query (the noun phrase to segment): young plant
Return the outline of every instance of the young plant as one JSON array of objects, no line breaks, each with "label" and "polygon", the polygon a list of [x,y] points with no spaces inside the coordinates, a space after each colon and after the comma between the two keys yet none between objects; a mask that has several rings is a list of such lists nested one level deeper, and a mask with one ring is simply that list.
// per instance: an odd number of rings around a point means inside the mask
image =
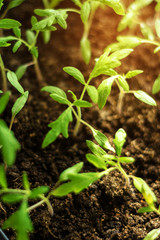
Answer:
[{"label": "young plant", "polygon": [[[140,90],[136,91],[130,91],[127,83],[125,78],[129,78],[135,75],[140,73],[141,71],[137,70],[128,72],[125,76],[118,75],[113,68],[118,67],[122,63],[119,61],[129,55],[132,51],[132,49],[127,49],[123,50],[117,51],[109,55],[109,52],[106,52],[100,56],[91,72],[87,81],[79,70],[73,67],[64,67],[63,70],[67,73],[72,76],[83,85],[83,89],[79,98],[71,90],[67,91],[72,94],[73,102],[69,101],[65,92],[61,89],[57,87],[49,86],[42,88],[42,91],[46,91],[50,93],[51,98],[60,103],[68,106],[66,110],[61,114],[57,120],[49,124],[49,126],[51,129],[47,134],[43,142],[42,146],[43,148],[47,146],[56,140],[61,132],[65,138],[68,138],[68,128],[69,122],[73,122],[73,114],[76,119],[76,124],[74,130],[74,135],[77,135],[81,123],[87,126],[91,129],[93,128],[90,125],[82,119],[82,109],[83,107],[87,108],[92,106],[92,104],[84,99],[85,92],[87,92],[91,100],[101,108],[105,105],[107,99],[110,93],[113,82],[116,81],[118,86],[120,90],[120,100],[119,109],[121,108],[122,100],[124,94],[129,93],[134,94],[136,98],[148,104],[155,106],[156,104],[154,100],[147,94]],[[92,79],[101,75],[110,75],[111,77],[103,81],[97,89],[92,85],[90,83]]]},{"label": "young plant", "polygon": [[[35,10],[35,13],[39,16],[44,17],[44,19],[38,22],[38,28],[39,30],[39,26],[42,31],[46,26],[50,28],[52,19],[54,18],[55,24],[58,23],[62,28],[66,29],[67,25],[66,20],[68,12],[74,12],[80,14],[81,19],[84,26],[84,30],[83,35],[80,41],[80,45],[82,54],[82,56],[86,64],[90,63],[91,53],[91,48],[89,38],[89,32],[93,21],[94,15],[98,7],[102,5],[108,6],[112,8],[116,13],[120,15],[124,15],[124,9],[122,3],[118,0],[115,2],[116,1],[96,0],[91,1],[85,0],[86,1],[76,0],[72,0],[79,9],[74,8],[58,9],[57,10],[53,9],[51,9],[58,5],[61,0],[55,1],[50,1],[43,0],[44,6],[46,9],[42,10],[38,9]],[[50,33],[49,31],[44,33],[44,41],[47,43],[50,39]]]},{"label": "young plant", "polygon": [[[0,119],[0,150],[2,154],[4,163],[5,163],[5,166],[12,166],[15,161],[16,156],[16,152],[20,149],[20,145],[16,138],[15,137],[12,131],[10,131],[7,125],[4,120]],[[10,92],[5,92],[4,94],[1,90],[0,95],[0,115],[3,113],[8,103],[10,95]]]},{"label": "young plant", "polygon": [[[160,205],[157,209],[155,205],[157,201],[157,198],[153,191],[150,188],[143,179],[136,177],[134,177],[133,180],[134,185],[137,189],[143,196],[147,204],[147,206],[143,207],[138,210],[138,213],[143,213],[154,212],[160,216]],[[142,240],[153,240],[157,239],[160,235],[160,228],[156,229],[155,229],[149,232],[145,238]]]}]

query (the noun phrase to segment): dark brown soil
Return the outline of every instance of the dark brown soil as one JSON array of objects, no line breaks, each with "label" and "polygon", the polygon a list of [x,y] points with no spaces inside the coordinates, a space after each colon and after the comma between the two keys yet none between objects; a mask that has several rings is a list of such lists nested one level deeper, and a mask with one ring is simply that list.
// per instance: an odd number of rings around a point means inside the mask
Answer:
[{"label": "dark brown soil", "polygon": [[[30,240],[49,240],[53,239],[66,240],[112,240],[142,240],[150,230],[160,227],[159,217],[154,213],[138,214],[137,211],[140,207],[145,206],[145,202],[140,194],[135,190],[135,195],[126,185],[125,181],[119,172],[114,172],[108,176],[104,177],[84,191],[78,195],[71,194],[63,199],[55,198],[50,199],[54,209],[54,217],[50,216],[45,205],[31,212],[31,216],[34,226],[34,233],[30,234]],[[23,170],[27,172],[32,187],[43,185],[53,187],[62,171],[80,161],[84,161],[84,171],[98,171],[86,161],[85,154],[89,151],[85,142],[87,138],[93,140],[91,132],[84,125],[76,138],[72,135],[74,124],[70,124],[69,138],[65,139],[61,136],[52,144],[44,150],[40,147],[48,129],[47,125],[58,117],[65,108],[49,98],[48,94],[41,92],[33,69],[30,67],[21,82],[25,90],[30,92],[29,99],[25,107],[17,117],[13,126],[14,133],[21,145],[21,150],[18,154],[15,165],[8,172],[8,180],[11,187],[21,187],[21,178]],[[160,109],[160,94],[155,95],[158,107],[151,107],[136,100],[133,96],[127,95],[124,100],[123,111],[121,116],[117,113],[118,91],[115,85],[105,108],[101,111],[95,106],[89,110],[83,112],[83,118],[93,126],[105,134],[111,141],[119,128],[124,128],[128,136],[123,152],[124,156],[132,156],[137,161],[129,167],[124,167],[127,173],[143,178],[152,188],[160,202]],[[83,62],[80,52],[79,43],[83,29],[79,16],[73,13],[69,15],[67,31],[60,29],[53,33],[51,41],[45,47],[41,38],[38,45],[40,53],[40,65],[44,78],[45,85],[59,86],[66,91],[70,89],[80,95],[81,85],[64,73],[62,68],[69,65],[79,68],[87,78],[94,65],[94,58],[100,56],[106,46],[115,41],[118,34],[116,30],[120,18],[109,8],[97,10],[90,35],[93,54],[91,63],[86,66]],[[146,45],[135,48],[134,52],[122,62],[122,66],[116,70],[121,73],[136,69],[141,69],[145,72],[129,82],[132,89],[141,89],[150,94],[153,83],[159,72],[160,54],[154,55],[152,46]],[[12,10],[12,17],[20,20],[26,27],[30,27],[30,18],[34,8],[41,7],[41,1],[34,4],[29,0],[16,10]],[[31,60],[26,50],[22,48],[17,55],[10,55],[8,50],[3,52],[7,67],[14,70],[21,64]],[[0,212],[0,224],[2,225],[15,208],[1,203],[3,207]],[[10,103],[10,108],[7,109],[4,118],[9,124],[10,118],[10,109],[17,94],[15,90]],[[142,11],[145,18],[152,17],[154,4]],[[10,230],[6,232],[10,240],[16,239],[14,233]],[[99,85],[101,78],[95,80],[95,85]],[[65,1],[61,6],[69,6],[69,2]]]}]

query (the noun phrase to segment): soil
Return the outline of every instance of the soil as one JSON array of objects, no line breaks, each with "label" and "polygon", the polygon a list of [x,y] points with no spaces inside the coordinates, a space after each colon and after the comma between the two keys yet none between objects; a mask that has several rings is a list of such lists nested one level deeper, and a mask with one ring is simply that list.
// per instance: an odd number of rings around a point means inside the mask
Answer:
[{"label": "soil", "polygon": [[[154,213],[137,214],[137,210],[146,204],[143,198],[138,192],[127,187],[124,179],[119,172],[114,172],[98,181],[78,195],[71,194],[63,198],[52,198],[51,202],[54,209],[54,217],[50,216],[45,205],[31,212],[31,216],[34,227],[34,232],[30,234],[30,240],[63,240],[125,240],[142,240],[150,230],[160,227],[159,217]],[[37,81],[33,67],[30,67],[21,82],[24,89],[29,91],[29,99],[26,105],[16,118],[13,127],[15,135],[21,145],[21,150],[17,155],[16,164],[7,171],[9,187],[22,187],[22,172],[26,170],[32,188],[43,185],[54,187],[62,171],[80,161],[84,162],[83,172],[98,171],[86,161],[85,155],[89,150],[85,143],[86,139],[94,140],[91,133],[84,125],[76,137],[73,136],[73,129],[75,122],[70,125],[69,138],[65,139],[61,136],[52,144],[44,150],[40,147],[48,129],[47,125],[58,117],[65,108],[51,99],[46,93],[40,91],[41,87]],[[120,128],[124,128],[127,133],[127,139],[123,152],[123,156],[131,156],[135,158],[135,163],[124,167],[127,173],[143,178],[150,186],[155,193],[160,204],[160,121],[160,93],[153,97],[157,100],[158,107],[152,107],[140,102],[130,95],[125,96],[122,114],[117,114],[118,90],[115,85],[104,109],[100,111],[96,105],[83,112],[83,118],[93,126],[105,134],[112,142],[115,132]],[[42,38],[38,41],[40,67],[44,78],[44,85],[51,85],[60,87],[66,91],[70,89],[78,95],[82,89],[80,84],[63,72],[62,68],[69,65],[79,68],[87,78],[94,65],[94,58],[99,57],[107,45],[116,41],[118,23],[122,17],[116,15],[111,8],[107,8],[97,10],[90,35],[92,50],[92,61],[88,66],[83,63],[79,47],[79,42],[83,31],[83,27],[78,15],[74,13],[69,14],[67,30],[59,29],[53,33],[51,41],[47,45],[43,44]],[[141,69],[145,72],[129,81],[131,88],[144,90],[150,95],[154,80],[159,75],[160,54],[153,54],[153,47],[149,45],[138,46],[133,53],[125,59],[117,70],[121,73],[136,69]],[[41,1],[35,1],[27,0],[17,9],[13,9],[9,16],[19,20],[26,28],[30,27],[30,18],[33,13],[33,9],[42,7]],[[3,56],[7,67],[14,70],[21,64],[31,61],[30,56],[23,46],[16,55],[11,54],[10,49],[4,49]],[[0,212],[0,225],[12,214],[16,207],[2,204],[2,208]],[[11,114],[10,110],[18,93],[9,86],[13,94],[9,105],[3,117],[9,124]],[[150,19],[154,13],[154,3],[142,11],[144,19]],[[6,233],[10,240],[16,239],[15,234],[12,230],[7,230]],[[64,1],[60,7],[71,6],[70,1]],[[98,85],[105,76],[94,80],[93,84]],[[133,30],[139,35],[139,29]],[[121,34],[129,34],[127,30]]]}]

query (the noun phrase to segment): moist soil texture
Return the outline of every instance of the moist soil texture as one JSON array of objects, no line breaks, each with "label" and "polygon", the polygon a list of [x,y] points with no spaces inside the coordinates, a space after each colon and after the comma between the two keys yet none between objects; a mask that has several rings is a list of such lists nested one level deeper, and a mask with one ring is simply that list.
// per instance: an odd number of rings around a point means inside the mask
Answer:
[{"label": "moist soil texture", "polygon": [[[82,87],[79,83],[63,71],[63,66],[73,66],[79,69],[87,79],[94,65],[94,59],[100,56],[108,45],[116,41],[117,35],[140,34],[138,27],[132,31],[126,30],[121,33],[117,33],[117,27],[121,17],[115,14],[111,7],[97,9],[89,37],[92,48],[92,59],[90,65],[85,65],[81,56],[79,44],[83,31],[83,26],[78,14],[70,13],[67,20],[68,26],[66,30],[59,28],[52,35],[50,42],[45,45],[41,36],[38,42],[40,68],[43,75],[43,85],[38,83],[33,66],[29,67],[21,82],[24,89],[29,91],[29,98],[26,105],[14,121],[13,131],[21,145],[21,149],[18,153],[15,165],[7,170],[8,185],[13,188],[22,188],[22,172],[26,171],[32,188],[43,185],[53,188],[61,172],[79,162],[84,162],[83,172],[99,171],[87,161],[84,155],[90,151],[86,145],[86,140],[93,140],[92,134],[87,127],[82,126],[77,136],[73,136],[74,121],[69,126],[69,138],[58,137],[56,141],[46,148],[42,150],[41,145],[44,138],[49,129],[48,124],[56,119],[66,108],[52,100],[47,93],[40,91],[42,86],[51,85],[59,87],[66,91],[70,89],[78,95],[81,93]],[[51,217],[45,205],[34,210],[30,214],[34,227],[34,232],[29,235],[30,240],[112,240],[142,240],[150,230],[160,227],[159,217],[154,213],[138,214],[137,209],[146,206],[144,199],[134,188],[128,187],[121,173],[116,171],[99,180],[78,195],[70,194],[63,198],[50,198],[55,214]],[[129,94],[124,97],[122,114],[117,113],[118,93],[117,86],[113,86],[110,96],[105,107],[101,110],[94,104],[92,108],[83,111],[83,119],[106,135],[112,141],[116,131],[123,127],[127,134],[127,139],[123,151],[123,156],[135,157],[135,162],[128,166],[123,165],[127,173],[144,179],[155,193],[160,205],[160,93],[153,97],[157,102],[157,107],[149,106],[139,101]],[[153,46],[145,44],[138,47],[127,58],[122,61],[122,65],[116,70],[120,73],[126,73],[130,70],[143,69],[143,73],[128,81],[131,89],[140,89],[151,95],[152,85],[159,73],[160,61],[160,54],[153,54]],[[9,16],[20,21],[26,29],[30,27],[30,19],[35,8],[42,8],[42,2],[28,0],[16,9],[10,11]],[[10,49],[3,49],[2,53],[6,67],[14,71],[21,64],[31,61],[31,57],[25,48],[21,47],[17,54],[12,54]],[[1,202],[0,217],[0,226],[15,211],[18,206],[10,206]],[[9,125],[11,115],[11,108],[17,96],[17,92],[10,86],[9,87],[13,94],[3,117]],[[151,19],[154,15],[154,3],[142,10],[142,18],[146,20]],[[15,233],[11,230],[4,231],[10,240],[16,239]],[[93,80],[92,84],[98,87],[104,76]],[[69,1],[63,1],[59,7],[69,7],[73,5]]]}]

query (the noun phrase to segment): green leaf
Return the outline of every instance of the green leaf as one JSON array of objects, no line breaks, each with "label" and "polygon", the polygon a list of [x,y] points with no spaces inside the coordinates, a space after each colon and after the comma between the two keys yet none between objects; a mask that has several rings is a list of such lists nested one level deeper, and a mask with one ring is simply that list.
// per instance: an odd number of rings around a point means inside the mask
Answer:
[{"label": "green leaf", "polygon": [[28,233],[33,231],[33,228],[32,223],[27,210],[28,206],[26,202],[23,202],[20,207],[20,209],[11,215],[5,222],[3,226],[3,229],[12,228],[16,230],[17,236],[17,240],[29,240],[29,238]]},{"label": "green leaf", "polygon": [[92,152],[93,154],[99,157],[100,157],[106,154],[106,153],[103,149],[93,142],[89,140],[86,140],[86,143],[89,148]]},{"label": "green leaf", "polygon": [[54,142],[61,132],[65,138],[68,138],[68,128],[69,122],[72,122],[73,120],[72,116],[72,112],[71,108],[67,108],[59,117],[58,119],[50,124],[49,125],[52,129],[48,132],[42,144],[42,148],[44,148],[46,147],[53,142]]},{"label": "green leaf", "polygon": [[49,191],[49,187],[47,186],[40,186],[35,188],[31,191],[31,192],[29,196],[30,199],[35,199],[39,197],[39,195],[44,194],[45,194]]},{"label": "green leaf", "polygon": [[97,168],[106,170],[107,169],[106,164],[106,163],[102,158],[89,153],[87,154],[86,155],[86,159]]},{"label": "green leaf", "polygon": [[68,168],[61,173],[59,177],[59,180],[60,182],[69,180],[69,176],[72,174],[76,174],[76,173],[80,172],[84,164],[85,163],[81,162],[79,163],[78,163],[73,166],[69,168]]},{"label": "green leaf", "polygon": [[160,19],[156,18],[155,22],[155,26],[156,32],[158,37],[160,38]]},{"label": "green leaf", "polygon": [[131,53],[133,52],[133,49],[122,49],[117,51],[116,51],[110,55],[110,59],[111,57],[114,61],[114,58],[116,60],[120,60],[126,57]]},{"label": "green leaf", "polygon": [[96,181],[104,175],[104,173],[95,173],[89,172],[91,173],[86,173],[72,174],[69,176],[70,180],[70,182],[66,183],[63,184],[59,186],[59,187],[52,191],[52,195],[54,196],[61,197],[65,196],[70,193],[72,192],[76,194],[80,193],[83,190],[89,186],[94,182]]},{"label": "green leaf", "polygon": [[26,71],[27,67],[27,65],[21,65],[21,66],[17,68],[16,73],[15,71],[18,81],[22,78]]},{"label": "green leaf", "polygon": [[77,98],[75,94],[72,92],[74,91],[68,90],[68,93],[71,93],[72,97],[74,101],[78,99]]},{"label": "green leaf", "polygon": [[149,232],[145,238],[142,240],[153,240],[157,239],[160,235],[160,228],[156,229],[155,229]]},{"label": "green leaf", "polygon": [[17,41],[13,47],[12,51],[13,51],[14,54],[19,48],[22,44],[21,40],[20,40],[18,41]]},{"label": "green leaf", "polygon": [[160,74],[155,81],[152,88],[152,94],[157,94],[160,90]]},{"label": "green leaf", "polygon": [[77,68],[68,66],[69,67],[64,67],[63,70],[67,73],[72,76],[82,84],[85,85],[85,80],[83,75]]},{"label": "green leaf", "polygon": [[7,189],[7,181],[4,167],[1,163],[0,168],[0,186],[5,189],[6,187]]},{"label": "green leaf", "polygon": [[78,107],[92,107],[92,104],[90,102],[83,100],[76,100],[76,102],[75,100],[73,104]]},{"label": "green leaf", "polygon": [[61,89],[57,87],[51,86],[46,86],[42,88],[41,91],[45,91],[51,93],[52,94],[56,94],[62,97],[62,98],[66,98],[67,100],[67,96],[65,92]]},{"label": "green leaf", "polygon": [[124,7],[123,6],[121,2],[119,1],[121,0],[94,0],[100,2],[112,8],[116,13],[120,15],[124,15],[125,13]]},{"label": "green leaf", "polygon": [[156,195],[154,193],[145,181],[141,178],[137,177],[133,177],[133,182],[136,189],[141,193],[148,204],[148,205],[152,205],[153,203],[157,201]]},{"label": "green leaf", "polygon": [[21,38],[21,31],[19,27],[15,27],[17,28],[13,28],[13,31],[16,37]]},{"label": "green leaf", "polygon": [[64,17],[60,14],[56,16],[57,23],[64,29],[67,29],[67,23]]},{"label": "green leaf", "polygon": [[7,165],[8,166],[12,166],[14,163],[16,156],[16,151],[20,149],[20,145],[16,138],[14,136],[13,132],[9,130],[7,126],[3,120],[0,120],[0,145],[2,145],[2,149],[1,150],[3,157],[4,161]]},{"label": "green leaf", "polygon": [[30,184],[28,180],[28,177],[26,172],[23,172],[23,186],[25,190],[30,190]]},{"label": "green leaf", "polygon": [[154,54],[155,54],[160,51],[160,46],[156,47],[154,50]]},{"label": "green leaf", "polygon": [[50,97],[56,101],[62,104],[65,104],[69,105],[72,103],[66,98],[68,97],[64,97],[60,95],[58,94],[60,93],[54,93],[50,94]]},{"label": "green leaf", "polygon": [[130,71],[124,76],[128,79],[129,79],[138,75],[139,74],[143,73],[143,70],[132,70],[134,71]]},{"label": "green leaf", "polygon": [[153,208],[152,208],[149,206],[145,207],[143,207],[139,209],[138,208],[138,213],[144,213],[149,212],[153,212]]},{"label": "green leaf", "polygon": [[86,64],[89,64],[91,57],[91,48],[89,39],[85,37],[83,37],[80,42],[80,46],[83,59]]},{"label": "green leaf", "polygon": [[15,193],[9,193],[4,195],[1,197],[1,198],[3,202],[10,203],[16,203],[23,200],[24,199],[24,195],[23,194]]},{"label": "green leaf", "polygon": [[91,86],[93,85],[88,85],[87,88],[87,92],[89,96],[94,103],[97,103],[98,101],[98,92],[96,88],[97,87]]},{"label": "green leaf", "polygon": [[25,91],[24,94],[21,95],[16,101],[13,106],[11,112],[12,110],[12,117],[14,117],[21,111],[25,104],[28,98],[28,96],[29,92],[27,91]]},{"label": "green leaf", "polygon": [[38,48],[35,46],[33,46],[30,50],[31,54],[36,58],[38,58]]},{"label": "green leaf", "polygon": [[15,73],[11,71],[8,71],[7,73],[7,77],[10,83],[22,94],[24,93],[24,89],[23,88],[18,81],[17,77]]},{"label": "green leaf", "polygon": [[88,20],[90,13],[91,9],[90,4],[88,1],[86,1],[82,4],[80,14],[83,24],[86,24]]},{"label": "green leaf", "polygon": [[18,6],[24,2],[24,0],[14,0],[10,1],[10,2],[8,6],[8,9],[10,9],[14,8]]},{"label": "green leaf", "polygon": [[16,20],[11,19],[7,18],[3,19],[1,19],[0,22],[0,28],[5,29],[10,29],[14,28],[22,26],[21,25],[21,23]]},{"label": "green leaf", "polygon": [[128,164],[131,163],[132,163],[136,160],[134,158],[130,157],[120,157],[118,158],[119,162]]},{"label": "green leaf", "polygon": [[6,107],[8,103],[10,95],[10,92],[8,91],[4,93],[0,98],[0,114],[2,114]]},{"label": "green leaf", "polygon": [[119,84],[123,89],[124,91],[128,92],[129,90],[129,86],[125,78],[126,77],[124,77],[120,75],[119,74],[118,79]]},{"label": "green leaf", "polygon": [[26,34],[27,41],[31,46],[35,40],[35,33],[33,31],[29,30],[28,31],[27,29]]},{"label": "green leaf", "polygon": [[148,94],[143,91],[139,90],[135,91],[134,92],[134,96],[141,101],[147,104],[152,106],[156,106],[157,105],[154,99],[148,95]]},{"label": "green leaf", "polygon": [[0,0],[0,11],[1,9],[4,4],[3,1],[5,0]]},{"label": "green leaf", "polygon": [[147,24],[143,23],[140,24],[141,31],[144,37],[149,40],[154,41],[155,37],[151,29]]},{"label": "green leaf", "polygon": [[34,31],[40,31],[45,30],[45,28],[49,27],[53,24],[55,20],[55,16],[53,15],[50,16],[38,22],[36,22],[33,26],[31,30]]},{"label": "green leaf", "polygon": [[118,76],[113,76],[109,78],[102,81],[102,82],[98,87],[98,107],[101,109],[105,106],[107,99],[110,94],[112,85],[114,81],[117,77]]},{"label": "green leaf", "polygon": [[109,150],[113,152],[115,152],[115,150],[111,145],[109,142],[108,138],[102,133],[99,131],[93,128],[92,127],[92,132],[95,139],[102,148]]},{"label": "green leaf", "polygon": [[115,135],[115,139],[113,141],[115,145],[116,149],[116,153],[119,157],[121,155],[122,149],[123,146],[126,140],[126,135],[127,137],[126,131],[125,133],[124,129],[120,128],[116,133]]}]

